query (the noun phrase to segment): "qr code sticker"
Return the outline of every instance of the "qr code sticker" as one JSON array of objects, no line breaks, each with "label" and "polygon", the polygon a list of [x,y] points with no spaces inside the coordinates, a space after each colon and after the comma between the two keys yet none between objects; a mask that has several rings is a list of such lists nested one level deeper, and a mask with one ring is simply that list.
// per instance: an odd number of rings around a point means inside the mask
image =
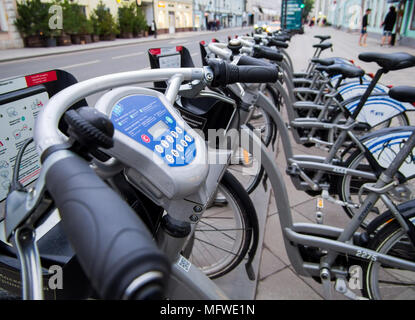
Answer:
[{"label": "qr code sticker", "polygon": [[191,264],[187,259],[182,256],[181,256],[177,264],[177,265],[185,271],[188,272],[190,270]]}]

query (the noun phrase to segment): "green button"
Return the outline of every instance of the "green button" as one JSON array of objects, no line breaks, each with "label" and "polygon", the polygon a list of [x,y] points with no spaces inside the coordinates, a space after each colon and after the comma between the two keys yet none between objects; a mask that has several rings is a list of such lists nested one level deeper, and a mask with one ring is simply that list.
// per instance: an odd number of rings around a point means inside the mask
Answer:
[{"label": "green button", "polygon": [[173,123],[173,120],[168,116],[165,117],[165,118],[169,123]]}]

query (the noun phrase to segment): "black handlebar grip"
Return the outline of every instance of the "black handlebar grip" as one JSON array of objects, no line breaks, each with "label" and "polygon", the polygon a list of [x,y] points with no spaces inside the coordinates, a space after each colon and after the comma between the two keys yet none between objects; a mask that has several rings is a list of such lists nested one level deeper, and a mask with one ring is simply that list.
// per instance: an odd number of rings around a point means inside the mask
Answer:
[{"label": "black handlebar grip", "polygon": [[238,66],[245,66],[249,65],[254,66],[265,66],[270,67],[275,66],[272,64],[263,60],[249,56],[243,55],[239,58],[237,65],[238,63]]},{"label": "black handlebar grip", "polygon": [[273,83],[277,81],[279,77],[279,73],[277,67],[275,66],[268,67],[264,66],[240,66],[239,69],[239,76],[237,82],[244,83]]},{"label": "black handlebar grip", "polygon": [[278,48],[288,48],[288,43],[271,38],[269,38],[268,41],[268,46],[274,46]]},{"label": "black handlebar grip", "polygon": [[150,233],[134,211],[111,189],[100,179],[84,160],[76,156],[71,156],[58,161],[52,165],[46,176],[46,186],[60,212],[64,231],[75,251],[79,262],[85,273],[100,296],[105,299],[121,299],[125,298],[126,289],[143,274],[160,276],[135,289],[130,298],[139,299],[160,299],[170,271],[170,265],[166,257],[157,247]]},{"label": "black handlebar grip", "polygon": [[275,40],[285,42],[290,41],[291,38],[289,36],[283,35],[274,35],[273,38]]},{"label": "black handlebar grip", "polygon": [[278,75],[279,73],[277,67],[273,65],[267,66],[239,66],[227,63],[225,61],[218,59],[210,59],[208,63],[212,70],[214,79],[212,80],[211,85],[213,87],[217,87],[235,83],[263,83],[276,82],[278,79]]},{"label": "black handlebar grip", "polygon": [[283,55],[276,50],[265,46],[254,46],[253,51],[253,57],[256,58],[264,58],[278,62],[283,60]]}]

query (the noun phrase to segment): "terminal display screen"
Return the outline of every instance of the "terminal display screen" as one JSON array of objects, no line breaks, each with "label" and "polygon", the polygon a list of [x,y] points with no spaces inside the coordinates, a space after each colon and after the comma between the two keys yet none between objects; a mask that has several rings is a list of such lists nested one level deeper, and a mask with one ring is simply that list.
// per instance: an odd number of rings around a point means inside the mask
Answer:
[{"label": "terminal display screen", "polygon": [[[35,120],[39,112],[49,99],[47,92],[41,92],[30,96],[0,105],[0,202],[6,198],[12,176],[16,158],[18,152],[27,139],[32,137],[34,128]],[[24,186],[35,180],[38,176],[40,171],[40,160],[34,142],[27,147],[21,162],[19,180]]]},{"label": "terminal display screen", "polygon": [[155,139],[159,138],[167,129],[168,131],[168,126],[162,121],[160,121],[158,122],[150,128],[149,127],[148,131],[153,137]]}]

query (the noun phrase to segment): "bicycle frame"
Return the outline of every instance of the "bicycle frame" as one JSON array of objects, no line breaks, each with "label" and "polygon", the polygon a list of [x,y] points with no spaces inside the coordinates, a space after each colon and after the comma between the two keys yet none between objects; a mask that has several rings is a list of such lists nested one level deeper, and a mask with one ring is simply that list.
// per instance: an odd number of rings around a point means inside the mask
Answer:
[{"label": "bicycle frame", "polygon": [[[99,77],[76,84],[62,91],[51,99],[39,116],[35,131],[35,140],[39,149],[42,153],[52,147],[64,145],[68,139],[57,131],[59,120],[67,109],[76,102],[84,97],[101,91],[138,83],[157,80],[162,81],[171,80],[165,94],[170,101],[174,100],[180,88],[180,83],[184,80],[191,81],[196,80],[209,82],[204,77],[211,72],[207,69],[195,68],[186,69],[165,69],[128,72]],[[184,262],[180,252],[187,238],[174,238],[160,231],[160,247],[165,250],[172,263],[172,272],[166,295],[172,299],[227,299],[226,295],[206,276],[200,270],[190,263],[186,263],[186,268],[182,266]],[[228,164],[211,166],[206,184],[206,193],[212,195],[217,188],[217,184],[227,165]],[[34,293],[28,298],[36,298],[35,292],[42,292],[42,283],[38,281],[30,281],[27,276],[23,280],[26,291]],[[21,261],[24,270],[28,270],[30,274],[38,274],[39,263],[31,263],[25,258],[25,252],[22,250]],[[174,218],[180,221],[188,221],[189,217],[185,210],[174,210]],[[43,167],[42,176],[46,175],[47,169],[56,161],[53,155],[47,158]],[[36,199],[40,198],[43,194],[42,190],[36,190]],[[23,214],[18,215],[23,221],[27,217]],[[105,166],[100,166],[100,171],[105,172]],[[36,252],[36,243],[30,252]],[[109,172],[114,162],[108,166]],[[37,182],[42,186],[42,179]],[[51,107],[58,107],[51,111]],[[9,237],[13,230],[10,230]]]},{"label": "bicycle frame", "polygon": [[[364,202],[364,204],[345,229],[336,228],[329,226],[319,225],[308,223],[294,223],[292,219],[287,193],[283,178],[273,159],[270,156],[265,147],[261,144],[261,154],[262,164],[268,176],[273,189],[286,249],[288,257],[296,272],[303,276],[314,277],[319,277],[322,275],[321,270],[326,269],[329,273],[328,280],[331,274],[337,278],[344,279],[347,275],[347,271],[341,266],[337,267],[333,265],[338,255],[343,254],[351,255],[355,257],[361,257],[362,252],[382,263],[395,267],[406,268],[415,272],[415,263],[406,260],[375,252],[366,248],[348,243],[352,241],[361,222],[367,215],[380,196],[385,203],[386,206],[399,216],[397,209],[385,194],[379,195],[385,191],[381,189],[392,182],[389,173],[395,173],[398,167],[396,164],[402,163],[415,145],[415,132],[405,146],[406,149],[398,154],[394,161],[394,169],[388,170],[388,174],[383,174]],[[321,259],[320,263],[312,263],[304,260],[299,249],[298,245],[310,246],[319,248],[330,251],[327,255]],[[249,133],[250,142],[259,145],[258,137]],[[401,218],[400,222],[405,231],[407,227]]]}]

